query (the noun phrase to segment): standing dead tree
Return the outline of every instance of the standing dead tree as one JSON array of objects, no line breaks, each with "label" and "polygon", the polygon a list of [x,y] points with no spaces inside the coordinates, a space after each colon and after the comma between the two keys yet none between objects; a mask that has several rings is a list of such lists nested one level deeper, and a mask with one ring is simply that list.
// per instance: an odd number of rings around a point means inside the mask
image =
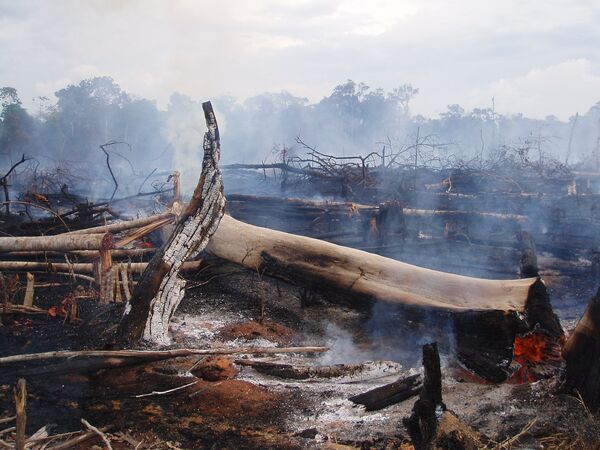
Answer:
[{"label": "standing dead tree", "polygon": [[3,188],[5,199],[5,209],[6,215],[10,215],[10,199],[8,187],[8,178],[13,171],[20,165],[29,160],[29,158],[26,158],[24,153],[19,161],[12,165],[10,169],[6,172],[7,173],[0,178],[0,183]]},{"label": "standing dead tree", "polygon": [[134,292],[133,296],[119,327],[119,338],[122,344],[134,344],[142,339],[160,344],[168,343],[168,326],[172,316],[185,293],[185,281],[178,275],[183,262],[197,256],[205,247],[218,226],[225,209],[225,200],[221,173],[218,167],[218,161],[220,157],[220,140],[217,122],[210,102],[204,102],[203,107],[208,130],[204,137],[204,156],[201,176],[190,203],[181,215],[171,237],[155,255],[148,266]]}]

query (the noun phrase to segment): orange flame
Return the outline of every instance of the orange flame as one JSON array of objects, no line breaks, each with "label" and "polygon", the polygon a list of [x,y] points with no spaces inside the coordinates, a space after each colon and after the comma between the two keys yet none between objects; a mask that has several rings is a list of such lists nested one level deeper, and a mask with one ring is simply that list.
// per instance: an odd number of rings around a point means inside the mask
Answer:
[{"label": "orange flame", "polygon": [[509,381],[516,383],[529,383],[537,381],[539,378],[535,373],[535,366],[555,363],[561,359],[561,353],[560,342],[543,333],[537,332],[532,332],[525,335],[515,337],[513,355],[514,362],[518,364],[519,368],[514,372]]}]

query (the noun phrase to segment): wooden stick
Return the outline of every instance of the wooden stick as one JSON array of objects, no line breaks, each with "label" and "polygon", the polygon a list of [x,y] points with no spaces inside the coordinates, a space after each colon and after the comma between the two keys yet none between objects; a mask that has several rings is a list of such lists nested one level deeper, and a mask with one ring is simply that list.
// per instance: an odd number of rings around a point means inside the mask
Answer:
[{"label": "wooden stick", "polygon": [[133,396],[136,398],[141,398],[150,396],[154,396],[163,395],[178,391],[186,388],[196,384],[200,381],[197,380],[192,382],[191,382],[184,385],[167,390],[163,391],[153,391],[149,393],[137,395]]},{"label": "wooden stick", "polygon": [[52,359],[102,357],[110,358],[113,357],[157,359],[165,359],[196,355],[226,355],[249,354],[272,354],[295,353],[321,353],[330,350],[326,347],[315,347],[307,346],[305,347],[245,347],[234,349],[229,348],[217,349],[183,349],[150,351],[142,350],[124,350],[110,351],[92,350],[70,351],[57,351],[16,355],[4,357],[0,358],[0,366],[17,363]]},{"label": "wooden stick", "polygon": [[26,436],[25,438],[26,420],[26,399],[27,395],[26,388],[26,381],[22,378],[18,380],[16,388],[14,392],[16,415],[16,431],[15,446],[16,450],[25,450]]},{"label": "wooden stick", "polygon": [[92,425],[87,421],[81,417],[81,421],[84,426],[98,435],[102,439],[108,450],[113,450],[109,440],[107,436],[101,431],[97,428]]},{"label": "wooden stick", "polygon": [[134,228],[138,228],[167,218],[172,218],[176,215],[169,211],[161,214],[134,220],[120,222],[105,226],[101,226],[78,230],[68,233],[62,234],[65,235],[99,234],[110,233],[116,233]]},{"label": "wooden stick", "polygon": [[17,313],[28,314],[45,314],[48,312],[45,310],[37,307],[31,306],[17,305],[9,304],[2,310],[2,314],[13,314]]},{"label": "wooden stick", "polygon": [[123,247],[136,240],[150,233],[163,227],[168,224],[173,223],[175,216],[170,216],[151,223],[143,227],[137,229],[131,234],[120,240],[115,243],[115,247]]},{"label": "wooden stick", "polygon": [[131,293],[129,283],[129,274],[127,268],[127,266],[123,264],[120,264],[118,265],[121,277],[121,283],[126,302],[127,302],[128,304],[131,299]]},{"label": "wooden stick", "polygon": [[[97,435],[93,430],[88,432],[74,438],[70,439],[59,444],[58,445],[47,448],[47,450],[66,450],[74,448],[75,446],[84,442],[88,440]],[[112,425],[103,427],[98,430],[105,432],[112,428]]]}]

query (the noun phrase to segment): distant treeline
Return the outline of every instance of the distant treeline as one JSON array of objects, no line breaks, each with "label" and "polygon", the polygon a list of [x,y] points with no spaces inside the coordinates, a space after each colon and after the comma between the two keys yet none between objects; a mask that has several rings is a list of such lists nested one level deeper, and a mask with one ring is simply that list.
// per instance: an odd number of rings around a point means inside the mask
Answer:
[{"label": "distant treeline", "polygon": [[[428,118],[410,113],[410,103],[419,90],[407,84],[388,92],[349,80],[334,88],[330,95],[315,104],[286,92],[261,94],[243,101],[227,96],[212,98],[222,130],[223,161],[227,163],[273,161],[285,154],[301,153],[304,149],[296,143],[295,137],[325,153],[339,155],[365,154],[386,147],[389,154],[415,142],[417,135],[430,137],[429,143],[458,160],[467,161],[472,158],[485,158],[506,147],[526,148],[532,155],[549,154],[562,161],[571,163],[595,161],[600,127],[600,103],[565,122],[551,116],[538,120],[517,115],[499,115],[490,106],[466,111],[458,105],[450,105],[438,118]],[[160,110],[153,101],[136,97],[125,92],[108,76],[84,80],[57,91],[54,99],[36,97],[37,108],[24,110],[17,91],[9,87],[0,88],[0,166],[5,168],[25,154],[37,160],[42,167],[64,164],[95,164],[103,162],[105,157],[98,146],[111,141],[121,142],[110,147],[114,164],[140,172],[154,168],[196,170],[201,161],[199,152],[205,127],[200,101],[178,93],[172,95],[166,110]]]}]

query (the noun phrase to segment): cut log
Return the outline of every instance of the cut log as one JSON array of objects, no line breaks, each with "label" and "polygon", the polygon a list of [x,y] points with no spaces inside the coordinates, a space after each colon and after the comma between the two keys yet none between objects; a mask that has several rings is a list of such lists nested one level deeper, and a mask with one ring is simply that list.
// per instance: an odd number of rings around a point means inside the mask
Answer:
[{"label": "cut log", "polygon": [[178,276],[183,262],[195,256],[202,251],[217,228],[225,208],[222,179],[218,164],[220,156],[220,140],[217,122],[210,102],[204,102],[203,107],[208,130],[204,138],[204,156],[201,176],[188,206],[180,216],[174,231],[170,238],[154,256],[144,273],[134,292],[125,314],[119,326],[119,338],[122,344],[136,344],[142,339],[160,344],[169,344],[168,328],[170,320],[185,292],[185,280]]},{"label": "cut log", "polygon": [[589,302],[585,311],[563,349],[563,356],[566,362],[566,374],[564,384],[566,388],[582,398],[586,405],[593,412],[600,408],[600,289]]},{"label": "cut log", "polygon": [[366,411],[370,411],[379,410],[391,405],[401,402],[418,394],[422,387],[422,380],[420,374],[414,375],[402,378],[394,382],[371,390],[349,398],[353,403],[365,406]]}]

